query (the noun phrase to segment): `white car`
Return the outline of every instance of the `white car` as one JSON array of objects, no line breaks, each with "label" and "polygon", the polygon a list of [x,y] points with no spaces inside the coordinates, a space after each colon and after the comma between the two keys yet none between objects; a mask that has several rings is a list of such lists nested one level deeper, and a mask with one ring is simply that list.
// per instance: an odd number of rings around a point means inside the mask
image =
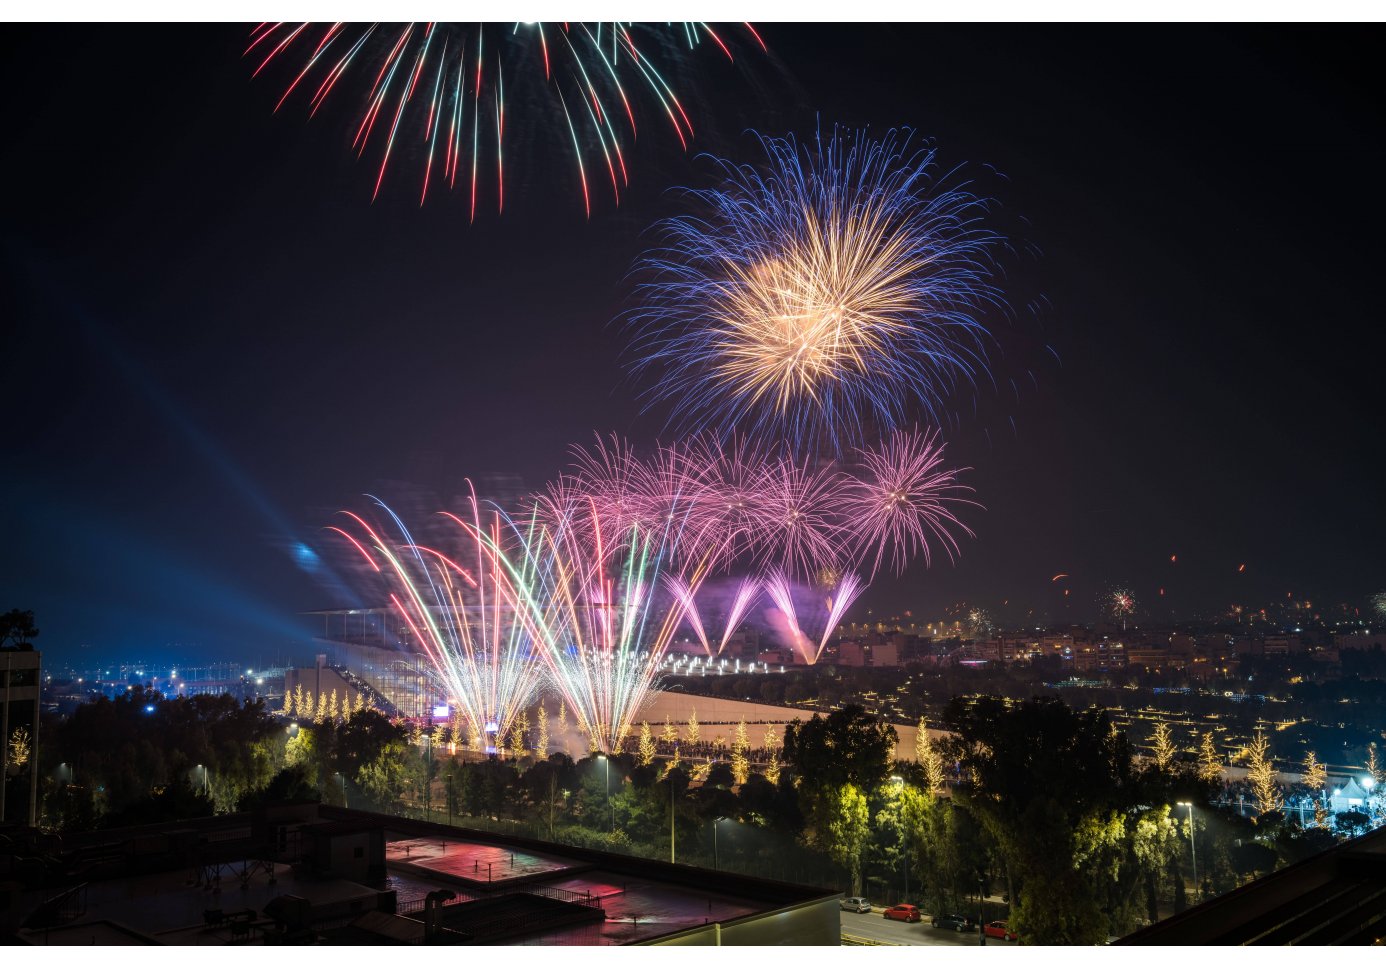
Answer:
[{"label": "white car", "polygon": [[863,897],[846,897],[839,903],[842,910],[860,913],[872,913],[872,907],[868,901]]}]

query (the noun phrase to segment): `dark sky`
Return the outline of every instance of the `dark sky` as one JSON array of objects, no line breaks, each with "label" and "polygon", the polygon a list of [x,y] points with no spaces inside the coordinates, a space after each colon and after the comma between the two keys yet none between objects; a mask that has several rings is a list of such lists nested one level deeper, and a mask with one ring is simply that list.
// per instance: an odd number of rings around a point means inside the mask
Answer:
[{"label": "dark sky", "polygon": [[[515,472],[537,485],[565,466],[567,446],[613,430],[647,445],[662,428],[660,414],[642,415],[620,361],[625,277],[650,222],[680,210],[667,187],[698,182],[705,170],[653,125],[632,153],[633,188],[619,210],[602,197],[589,221],[576,202],[568,154],[538,139],[517,149],[506,215],[468,223],[462,198],[441,195],[420,210],[409,168],[371,205],[372,170],[347,152],[356,103],[344,96],[307,124],[302,102],[273,115],[281,79],[250,80],[241,27],[8,28],[2,68],[9,99],[3,158],[4,367],[0,403],[6,426],[0,608],[32,608],[55,659],[118,654],[259,658],[304,653],[301,611],[336,604],[299,546],[324,550],[327,517],[390,479],[448,494],[464,474]],[[721,66],[708,51],[692,106],[700,148],[753,158],[745,128],[810,133],[815,123],[913,127],[936,141],[944,164],[994,165],[997,196],[1039,256],[1014,263],[1016,295],[1046,297],[1048,312],[1022,325],[1043,334],[997,364],[1003,378],[1033,370],[1039,387],[963,403],[948,446],[985,503],[959,561],[876,583],[864,604],[932,616],[959,600],[986,606],[1007,621],[1057,614],[1053,573],[1073,575],[1067,618],[1090,619],[1103,589],[1129,585],[1153,617],[1195,614],[1286,595],[1357,604],[1386,585],[1381,463],[1382,103],[1376,51],[1361,29],[767,26],[772,55]]]}]

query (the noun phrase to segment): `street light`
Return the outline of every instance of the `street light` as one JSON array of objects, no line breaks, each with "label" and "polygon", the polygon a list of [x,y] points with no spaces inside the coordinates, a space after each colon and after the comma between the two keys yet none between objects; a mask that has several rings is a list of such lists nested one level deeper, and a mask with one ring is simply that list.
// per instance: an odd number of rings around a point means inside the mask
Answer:
[{"label": "street light", "polygon": [[204,797],[208,797],[209,795],[208,771],[206,767],[199,763],[196,767],[203,772],[204,778]]},{"label": "street light", "polygon": [[717,833],[719,824],[728,818],[723,817],[717,817],[713,820],[714,840],[714,871],[720,870],[718,851],[718,842]]},{"label": "street light", "polygon": [[1197,876],[1196,859],[1196,850],[1195,841],[1196,833],[1193,815],[1193,806],[1192,802],[1182,801],[1176,805],[1188,808],[1190,833],[1192,874],[1195,885],[1195,894],[1196,898],[1200,896],[1201,892]]},{"label": "street light", "polygon": [[985,899],[986,880],[985,876],[979,873],[979,917],[978,921],[979,937],[979,946],[986,946],[985,915],[984,905]]},{"label": "street light", "polygon": [[[902,903],[908,903],[909,867],[908,836],[904,833],[905,829],[902,816],[902,839],[901,848],[904,859],[905,877],[905,885]],[[892,775],[889,781],[895,786],[897,798],[902,792],[904,784],[903,777],[896,775]]]},{"label": "street light", "polygon": [[596,754],[598,760],[604,761],[604,786],[607,803],[610,811],[610,818],[611,832],[614,832],[614,806],[611,801],[609,783],[609,759],[600,752]]}]

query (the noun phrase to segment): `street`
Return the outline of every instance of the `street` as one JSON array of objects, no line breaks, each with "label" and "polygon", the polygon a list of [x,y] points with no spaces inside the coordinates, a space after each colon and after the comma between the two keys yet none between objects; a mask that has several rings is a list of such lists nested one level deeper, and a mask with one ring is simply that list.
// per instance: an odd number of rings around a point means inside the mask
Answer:
[{"label": "street", "polygon": [[[921,922],[912,924],[883,918],[880,907],[874,905],[870,914],[841,911],[841,931],[844,936],[882,944],[910,946],[979,946],[978,931],[961,932],[933,927],[930,922],[931,916],[926,914]],[[987,946],[1015,947],[1018,942],[1006,942],[997,938],[987,938]]]}]

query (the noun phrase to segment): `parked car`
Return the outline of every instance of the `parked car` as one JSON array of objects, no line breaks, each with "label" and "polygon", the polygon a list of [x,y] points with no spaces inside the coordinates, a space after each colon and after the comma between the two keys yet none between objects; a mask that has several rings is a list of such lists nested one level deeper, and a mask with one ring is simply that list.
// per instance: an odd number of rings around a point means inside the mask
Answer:
[{"label": "parked car", "polygon": [[986,924],[984,928],[985,935],[990,938],[999,938],[1006,941],[1018,941],[1018,936],[1009,930],[1006,921],[997,920]]},{"label": "parked car", "polygon": [[967,930],[968,926],[968,919],[961,915],[953,914],[937,915],[932,918],[932,925],[937,928],[944,928],[954,930],[960,932]]},{"label": "parked car", "polygon": [[840,905],[842,910],[860,913],[872,913],[872,907],[865,897],[847,897],[841,900]]},{"label": "parked car", "polygon": [[903,921],[910,923],[921,921],[921,916],[917,906],[910,904],[899,904],[888,908],[883,911],[883,917],[887,919]]}]

